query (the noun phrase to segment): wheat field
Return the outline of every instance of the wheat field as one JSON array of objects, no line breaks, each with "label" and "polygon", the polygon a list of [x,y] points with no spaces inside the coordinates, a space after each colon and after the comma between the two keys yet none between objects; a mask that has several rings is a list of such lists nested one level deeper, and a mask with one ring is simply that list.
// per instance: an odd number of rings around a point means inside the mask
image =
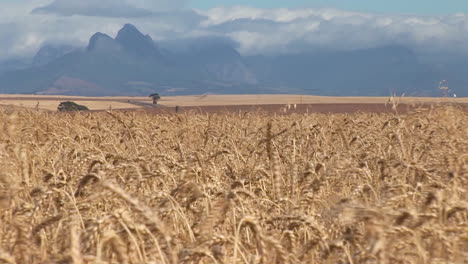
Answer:
[{"label": "wheat field", "polygon": [[394,113],[318,114],[289,114],[245,113],[207,114],[193,113],[157,115],[145,112],[52,113],[29,110],[0,110],[0,263],[93,263],[100,264],[123,263],[224,263],[228,264],[245,263],[347,263],[351,264],[366,263],[449,263],[460,264],[468,263],[468,179],[468,113],[453,107],[434,107],[430,110],[403,114]]}]

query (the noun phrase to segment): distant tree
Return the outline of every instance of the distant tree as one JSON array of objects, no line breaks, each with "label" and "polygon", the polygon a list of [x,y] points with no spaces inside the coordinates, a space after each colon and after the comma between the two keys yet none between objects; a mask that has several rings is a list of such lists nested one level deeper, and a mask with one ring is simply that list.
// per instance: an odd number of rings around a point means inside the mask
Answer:
[{"label": "distant tree", "polygon": [[153,104],[157,104],[159,102],[157,101],[161,99],[161,98],[159,94],[158,93],[154,93],[148,96],[151,98],[152,98],[153,102]]},{"label": "distant tree", "polygon": [[88,111],[89,109],[89,108],[83,105],[80,105],[74,102],[68,101],[64,102],[61,102],[58,107],[58,111],[62,112],[71,111]]}]

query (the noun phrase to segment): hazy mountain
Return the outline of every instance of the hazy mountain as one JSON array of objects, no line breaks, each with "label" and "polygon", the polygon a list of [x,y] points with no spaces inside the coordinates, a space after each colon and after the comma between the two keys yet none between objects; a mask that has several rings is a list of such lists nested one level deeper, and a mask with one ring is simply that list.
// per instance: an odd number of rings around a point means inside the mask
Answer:
[{"label": "hazy mountain", "polygon": [[207,80],[207,82],[219,82],[227,84],[248,84],[253,85],[258,82],[252,71],[245,63],[244,59],[234,47],[232,43],[223,39],[215,38],[201,38],[193,40],[179,40],[186,42],[184,47],[173,48],[164,54],[170,61],[175,63],[179,66],[186,67],[193,69],[197,69],[199,75],[202,80]]},{"label": "hazy mountain", "polygon": [[86,49],[86,51],[90,53],[95,52],[100,53],[98,52],[105,53],[118,53],[123,51],[123,47],[120,46],[119,43],[109,36],[105,34],[99,32],[97,33],[96,33],[90,38],[89,43]]},{"label": "hazy mountain", "polygon": [[[48,94],[52,93],[86,95],[117,95],[121,94],[138,95],[156,91],[161,84],[171,83],[172,79],[175,84],[183,82],[185,78],[176,78],[177,69],[162,64],[155,59],[160,56],[155,45],[150,45],[149,38],[144,36],[132,26],[126,25],[119,33],[118,38],[114,39],[102,33],[97,33],[92,36],[86,49],[74,51],[55,59],[44,65],[21,70],[4,73],[0,75],[0,92],[7,93],[42,93]],[[140,56],[148,56],[143,58]]]},{"label": "hazy mountain", "polygon": [[434,87],[438,82],[437,75],[428,67],[419,63],[418,58],[408,49],[398,46],[390,46],[378,48],[362,50],[334,52],[328,51],[285,55],[273,57],[247,57],[248,66],[253,69],[260,83],[266,83],[273,86],[278,85],[285,87],[292,87],[317,94],[336,95],[358,95],[387,96],[394,93],[399,94],[403,93],[422,96],[434,94]]},{"label": "hazy mountain", "polygon": [[68,45],[52,45],[48,44],[41,47],[39,51],[37,52],[32,61],[32,65],[35,66],[39,66],[47,64],[52,61],[61,57],[66,54],[70,53],[78,48]]},{"label": "hazy mountain", "polygon": [[[237,50],[236,43],[230,40],[215,38],[204,38],[181,40],[172,43],[164,42],[157,46],[150,36],[141,33],[134,25],[126,24],[114,38],[102,33],[92,35],[86,48],[78,49],[67,46],[58,46],[48,45],[41,48],[36,55],[31,66],[11,67],[0,73],[0,93],[23,93],[85,95],[146,95],[153,92],[158,92],[165,95],[175,94],[228,93],[296,93],[326,95],[374,95],[387,96],[394,93],[420,96],[429,95],[440,95],[437,85],[440,80],[450,77],[453,85],[460,87],[468,83],[468,75],[464,74],[468,61],[461,59],[459,63],[435,67],[428,63],[421,63],[418,57],[409,49],[399,46],[388,46],[362,50],[342,51],[317,50],[313,52],[272,56],[241,56]],[[468,95],[467,89],[462,89],[456,92],[461,96]]]},{"label": "hazy mountain", "polygon": [[31,66],[31,59],[27,58],[12,58],[10,59],[4,60],[0,60],[0,73],[3,72],[11,71],[28,68],[29,67]]},{"label": "hazy mountain", "polygon": [[241,55],[233,48],[221,45],[193,47],[191,51],[175,54],[162,54],[158,47],[150,37],[141,33],[134,25],[127,24],[118,33],[115,39],[105,34],[97,33],[92,36],[86,49],[73,51],[55,59],[46,64],[27,69],[10,72],[0,75],[0,93],[33,93],[50,94],[54,93],[84,95],[144,95],[148,93],[157,92],[178,94],[185,93],[202,93],[207,92],[226,93],[241,86],[246,90],[255,80],[249,69],[243,64]]},{"label": "hazy mountain", "polygon": [[115,39],[115,41],[121,45],[126,52],[140,58],[149,59],[155,59],[162,58],[158,48],[149,35],[144,35],[134,26],[130,24],[126,24],[118,33]]}]

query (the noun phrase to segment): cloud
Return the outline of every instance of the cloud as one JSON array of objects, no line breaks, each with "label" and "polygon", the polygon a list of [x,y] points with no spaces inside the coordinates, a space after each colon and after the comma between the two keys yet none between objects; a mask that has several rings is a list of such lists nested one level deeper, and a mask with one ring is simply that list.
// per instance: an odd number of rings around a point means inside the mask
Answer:
[{"label": "cloud", "polygon": [[124,23],[131,23],[137,26],[141,31],[150,35],[157,42],[171,43],[168,47],[184,46],[184,41],[199,39],[230,39],[242,54],[276,54],[327,49],[359,49],[390,45],[402,45],[408,47],[421,54],[468,54],[468,14],[457,14],[442,16],[419,16],[363,13],[332,9],[288,9],[284,8],[266,9],[239,6],[235,7],[222,7],[205,10],[191,10],[187,8],[187,0],[21,0],[1,4],[0,13],[0,58],[22,55],[32,55],[45,43],[69,44],[77,46],[85,46],[91,35],[97,31],[114,36]]},{"label": "cloud", "polygon": [[55,0],[55,1],[45,6],[37,8],[32,11],[32,14],[54,14],[66,16],[78,15],[91,16],[116,17],[140,17],[149,16],[153,13],[147,9],[134,7],[129,5],[124,2],[111,0],[101,0],[97,1],[89,0],[82,0],[78,1],[72,0]]},{"label": "cloud", "polygon": [[158,12],[165,11],[169,11],[180,10],[185,9],[189,1],[187,0],[126,0],[127,3],[142,8]]},{"label": "cloud", "polygon": [[65,16],[80,15],[85,16],[108,17],[114,17],[135,18],[152,16],[160,12],[165,12],[182,9],[186,4],[187,0],[104,0],[54,0],[53,2],[44,6],[33,9],[31,14],[53,14]]},{"label": "cloud", "polygon": [[241,44],[241,53],[264,53],[295,52],[320,48],[324,49],[358,49],[388,45],[403,45],[421,52],[437,52],[450,49],[459,52],[468,53],[468,17],[464,14],[457,14],[446,16],[420,16],[377,14],[353,12],[331,9],[263,9],[238,6],[239,7],[217,8],[200,12],[209,18],[202,23],[205,30],[228,35]]},{"label": "cloud", "polygon": [[223,36],[219,36],[213,35],[209,36],[199,35],[201,36],[189,37],[183,37],[175,39],[171,39],[163,40],[158,43],[160,47],[164,48],[164,49],[173,51],[178,52],[190,52],[193,50],[197,50],[204,47],[208,46],[219,45],[228,46],[237,49],[240,47],[238,43],[231,38]]}]

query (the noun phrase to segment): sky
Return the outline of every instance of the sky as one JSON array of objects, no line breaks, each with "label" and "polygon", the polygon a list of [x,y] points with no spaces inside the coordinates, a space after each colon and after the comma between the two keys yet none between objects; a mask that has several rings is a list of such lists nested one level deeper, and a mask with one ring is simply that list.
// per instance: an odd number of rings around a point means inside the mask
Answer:
[{"label": "sky", "polygon": [[144,33],[150,35],[157,42],[183,42],[188,39],[207,38],[217,38],[228,39],[234,43],[239,52],[246,55],[294,53],[324,48],[340,50],[369,48],[388,45],[400,45],[422,54],[468,54],[468,1],[462,0],[327,0],[145,0],[0,0],[0,61],[11,58],[33,56],[40,47],[49,44],[63,44],[84,47],[95,32],[102,32],[113,37],[125,23],[132,23]]}]

